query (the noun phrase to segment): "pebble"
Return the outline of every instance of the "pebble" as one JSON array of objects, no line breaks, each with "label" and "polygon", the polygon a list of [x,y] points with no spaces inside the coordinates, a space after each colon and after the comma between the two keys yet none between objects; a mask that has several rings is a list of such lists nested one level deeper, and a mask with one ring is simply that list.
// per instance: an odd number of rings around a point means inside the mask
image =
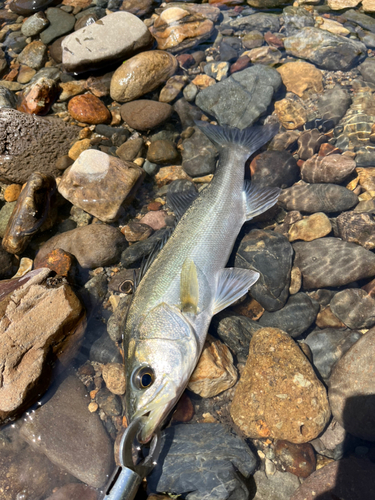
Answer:
[{"label": "pebble", "polygon": [[8,186],[7,187],[4,192],[4,200],[7,202],[12,202],[17,200],[21,192],[22,186],[18,184],[12,184]]},{"label": "pebble", "polygon": [[177,75],[170,78],[162,89],[159,95],[159,101],[168,103],[171,102],[179,96],[181,96],[181,91],[185,86],[188,80],[185,76],[181,75]]},{"label": "pebble", "polygon": [[143,149],[144,143],[143,139],[140,137],[132,138],[121,145],[116,151],[117,156],[124,161],[132,161],[141,155]]},{"label": "pebble", "polygon": [[323,308],[322,308],[318,314],[316,319],[316,323],[317,327],[322,328],[338,328],[345,327],[344,323],[333,313],[330,307],[331,306],[327,306]]},{"label": "pebble", "polygon": [[65,12],[61,9],[53,7],[49,7],[45,12],[47,18],[50,24],[45,30],[41,32],[40,37],[42,42],[46,45],[50,44],[52,42],[57,38],[68,33],[73,30],[76,19],[72,14]]},{"label": "pebble", "polygon": [[253,500],[290,500],[291,496],[301,484],[295,475],[288,472],[282,472],[278,471],[269,477],[263,470],[257,470],[253,476],[254,481],[257,489]]},{"label": "pebble", "polygon": [[317,378],[309,362],[298,346],[288,334],[278,329],[272,328],[263,328],[254,334],[250,343],[249,356],[236,388],[234,397],[230,407],[230,413],[235,423],[247,437],[258,438],[284,439],[293,443],[305,443],[315,438],[323,431],[330,417],[330,411],[326,391],[323,385]]},{"label": "pebble", "polygon": [[187,395],[185,391],[181,397],[177,405],[176,409],[172,415],[172,422],[189,422],[193,418],[195,413],[193,404],[190,398]]},{"label": "pebble", "polygon": [[39,41],[35,40],[27,45],[18,56],[18,62],[31,68],[38,70],[43,66],[46,61],[47,57],[47,46],[43,43]]},{"label": "pebble", "polygon": [[304,289],[308,289],[343,286],[354,281],[365,278],[371,278],[375,276],[375,255],[371,252],[358,245],[346,242],[336,238],[331,237],[327,237],[308,242],[298,242],[293,244],[293,248],[295,253],[294,265],[300,268],[303,278],[303,285]]},{"label": "pebble", "polygon": [[120,230],[124,235],[127,241],[131,242],[142,241],[148,238],[153,233],[153,229],[149,225],[145,223],[135,222],[130,222]]},{"label": "pebble", "polygon": [[112,118],[110,112],[103,102],[97,97],[89,93],[82,95],[78,95],[69,100],[68,109],[71,116],[77,121],[92,124],[110,123]]},{"label": "pebble", "polygon": [[204,72],[209,76],[213,78],[217,81],[221,81],[227,77],[229,72],[230,64],[227,62],[223,61],[221,62],[215,62],[209,63],[204,66]]},{"label": "pebble", "polygon": [[11,11],[19,15],[28,16],[40,10],[43,10],[54,2],[51,0],[14,0],[10,3],[9,7]]},{"label": "pebble", "polygon": [[36,70],[32,69],[27,66],[21,66],[17,77],[17,81],[20,83],[24,84],[29,83],[36,73]]},{"label": "pebble", "polygon": [[107,266],[118,262],[122,251],[126,245],[126,240],[119,230],[111,226],[100,224],[89,224],[57,235],[48,240],[41,248],[37,254],[34,263],[35,267],[48,254],[54,249],[59,248],[75,256],[79,264],[84,268],[92,269],[103,266]]},{"label": "pebble", "polygon": [[163,167],[159,169],[155,176],[155,181],[158,187],[161,187],[172,182],[176,180],[181,180],[185,179],[191,181],[192,179],[185,172],[181,166],[170,166],[168,167]]},{"label": "pebble", "polygon": [[328,217],[323,213],[317,213],[314,214],[292,224],[290,228],[288,233],[289,241],[301,240],[306,241],[312,241],[316,239],[321,238],[329,234],[332,230],[332,226],[330,221]]},{"label": "pebble", "polygon": [[217,156],[217,151],[211,142],[204,133],[199,130],[198,127],[194,127],[194,132],[192,136],[184,140],[182,146],[183,147],[182,154],[182,167],[187,174],[192,177],[198,177],[213,174],[215,171]]},{"label": "pebble", "polygon": [[353,288],[340,291],[332,298],[330,305],[332,311],[347,327],[354,330],[355,329],[370,328],[375,325],[375,316],[374,312],[375,308],[375,298],[362,289]]},{"label": "pebble", "polygon": [[104,365],[102,369],[102,375],[105,383],[110,392],[114,394],[121,395],[125,394],[125,388],[126,384],[125,379],[125,370],[123,365],[118,363],[109,363]]},{"label": "pebble", "polygon": [[122,105],[120,110],[122,119],[131,127],[137,130],[144,131],[152,129],[157,127],[169,119],[172,113],[173,109],[169,104],[156,101],[146,100],[139,100],[131,102]]},{"label": "pebble", "polygon": [[48,254],[43,259],[39,261],[37,267],[34,268],[48,268],[55,272],[57,275],[62,276],[68,277],[74,263],[74,257],[70,254],[64,251],[59,248],[53,250]]},{"label": "pebble", "polygon": [[123,63],[113,74],[110,87],[110,92],[111,98],[118,102],[125,102],[132,101],[157,88],[176,73],[178,66],[177,58],[167,52],[158,50],[142,52],[132,57]]},{"label": "pebble", "polygon": [[356,163],[352,158],[337,154],[333,154],[326,156],[315,155],[305,161],[301,168],[301,177],[303,181],[310,183],[327,183],[340,184],[356,169]]},{"label": "pebble", "polygon": [[205,342],[202,353],[196,367],[189,380],[188,389],[204,398],[208,398],[216,396],[222,392],[227,390],[232,387],[237,381],[237,372],[233,364],[233,358],[227,346],[218,340],[208,335]]},{"label": "pebble", "polygon": [[294,130],[302,127],[306,123],[307,119],[307,114],[305,109],[302,103],[297,100],[288,98],[281,99],[283,100],[275,102],[275,112],[281,124],[285,129],[290,130]]},{"label": "pebble", "polygon": [[251,63],[256,64],[261,64],[269,66],[273,66],[279,63],[282,56],[282,53],[275,47],[267,46],[252,49],[249,51],[247,51],[242,55],[246,55],[250,59]]},{"label": "pebble", "polygon": [[375,247],[375,222],[373,216],[369,213],[356,213],[348,211],[350,212],[344,212],[339,215],[336,220],[337,228],[340,238],[349,242],[358,244],[369,250],[373,250]]},{"label": "pebble", "polygon": [[278,461],[282,469],[280,470],[289,472],[299,477],[306,478],[315,471],[316,465],[316,460],[314,450],[311,444],[307,443],[299,444],[294,444],[284,440],[278,440],[275,445],[275,457]]},{"label": "pebble", "polygon": [[299,176],[300,170],[295,159],[292,154],[287,151],[274,151],[270,150],[261,153],[255,156],[250,165],[251,181],[261,187],[277,187],[284,188],[289,187],[299,180]]},{"label": "pebble", "polygon": [[148,149],[147,156],[147,160],[153,163],[160,164],[168,164],[175,163],[179,156],[179,154],[174,143],[168,140],[161,139],[152,142]]},{"label": "pebble", "polygon": [[18,101],[17,110],[25,113],[39,115],[44,115],[48,113],[52,105],[56,99],[59,91],[56,83],[54,80],[42,76],[35,81],[34,78],[38,76],[38,72],[31,80],[28,86],[24,88],[23,92],[19,94]]},{"label": "pebble", "polygon": [[301,133],[297,139],[298,145],[298,150],[297,152],[301,160],[307,160],[313,156],[314,154],[318,152],[322,144],[326,143],[328,141],[328,137],[316,129],[308,130]]}]

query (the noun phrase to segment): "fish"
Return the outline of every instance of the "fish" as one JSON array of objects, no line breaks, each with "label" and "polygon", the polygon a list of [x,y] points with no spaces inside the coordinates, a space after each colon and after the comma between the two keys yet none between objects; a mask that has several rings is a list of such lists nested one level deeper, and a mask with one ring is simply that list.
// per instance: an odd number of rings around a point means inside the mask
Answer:
[{"label": "fish", "polygon": [[143,277],[135,290],[126,320],[123,339],[126,383],[125,407],[128,423],[140,417],[145,421],[138,438],[141,443],[147,443],[162,425],[177,402],[187,385],[202,352],[211,318],[246,294],[259,277],[259,272],[247,269],[226,267],[236,239],[244,223],[267,210],[276,203],[281,190],[277,188],[261,188],[244,179],[244,167],[248,158],[278,132],[278,125],[254,126],[243,130],[213,125],[206,122],[195,122],[219,150],[219,159],[213,179],[200,193],[178,194],[172,193],[167,199],[179,220],[174,230],[157,255],[151,258],[142,273]]}]

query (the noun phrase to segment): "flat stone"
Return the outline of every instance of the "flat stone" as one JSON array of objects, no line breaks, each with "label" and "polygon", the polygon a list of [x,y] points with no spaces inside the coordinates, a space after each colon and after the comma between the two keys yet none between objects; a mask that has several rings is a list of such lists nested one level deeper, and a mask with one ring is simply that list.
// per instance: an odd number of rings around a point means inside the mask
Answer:
[{"label": "flat stone", "polygon": [[[114,73],[111,81],[110,92],[111,98],[118,102],[126,102],[134,100],[155,89],[174,75],[178,67],[177,59],[171,54],[164,51],[155,50],[140,53],[124,62]],[[111,35],[113,33],[111,28]]]},{"label": "flat stone", "polygon": [[357,289],[353,288],[340,291],[332,298],[330,305],[332,311],[349,329],[355,329],[370,328],[375,325],[375,298],[362,289]]},{"label": "flat stone", "polygon": [[[235,266],[253,270],[260,272],[260,277],[251,289],[251,296],[255,298],[267,311],[274,311],[282,308],[286,302],[289,294],[290,275],[292,266],[292,261],[293,251],[291,246],[286,237],[271,231],[267,231],[256,229],[252,229],[242,240],[238,248],[235,260]],[[267,252],[263,251],[266,247]]]},{"label": "flat stone", "polygon": [[331,184],[309,184],[301,181],[290,188],[284,189],[279,197],[279,204],[287,210],[297,210],[303,212],[314,213],[319,212],[328,213],[345,211],[355,206],[358,202],[358,197],[351,191],[342,186]]},{"label": "flat stone", "polygon": [[338,360],[350,349],[353,344],[359,340],[363,335],[359,333],[345,328],[327,328],[325,329],[316,329],[308,335],[304,341],[310,348],[313,355],[313,364],[320,374],[325,380],[329,379],[333,369]]},{"label": "flat stone", "polygon": [[48,240],[40,249],[33,264],[37,266],[39,261],[54,249],[59,248],[75,256],[79,264],[84,268],[94,268],[111,265],[118,262],[122,251],[126,245],[126,241],[124,237],[118,229],[104,224],[93,224],[84,226],[57,235]]},{"label": "flat stone", "polygon": [[347,71],[363,59],[366,53],[366,47],[363,43],[337,35],[312,27],[305,27],[293,36],[288,37],[284,39],[284,44],[286,52],[298,58],[306,59],[320,68],[332,71]]},{"label": "flat stone", "polygon": [[183,146],[182,157],[183,158],[182,167],[187,174],[192,177],[198,177],[206,175],[213,174],[215,171],[217,156],[217,150],[207,136],[196,127],[194,127],[194,132],[192,136],[184,140],[182,146]]},{"label": "flat stone", "polygon": [[196,98],[196,104],[206,113],[213,115],[221,125],[227,125],[236,127],[242,129],[248,127],[254,123],[266,110],[271,101],[274,94],[281,85],[281,78],[279,74],[275,69],[257,64],[251,67],[233,74],[223,81],[217,83],[201,91]]},{"label": "flat stone", "polygon": [[315,155],[306,161],[304,163],[301,168],[301,177],[303,181],[310,183],[329,183],[340,184],[355,170],[356,166],[355,160],[349,157],[337,154],[332,154],[327,156],[323,156]]},{"label": "flat stone", "polygon": [[148,149],[147,156],[147,160],[153,163],[160,164],[168,164],[175,163],[179,156],[179,154],[174,143],[172,141],[160,139],[152,142]]},{"label": "flat stone", "polygon": [[35,40],[27,45],[19,55],[18,58],[18,62],[22,64],[30,67],[38,71],[44,64],[46,62],[47,48],[45,44],[39,41]]},{"label": "flat stone", "polygon": [[146,100],[139,100],[131,102],[122,105],[120,109],[123,120],[131,127],[137,130],[141,130],[143,131],[155,128],[167,120],[168,120],[172,113],[173,109],[169,104],[156,101]]},{"label": "flat stone", "polygon": [[68,110],[71,116],[77,121],[92,124],[110,123],[112,118],[110,111],[99,98],[89,93],[83,95],[74,97],[69,101]]},{"label": "flat stone", "polygon": [[[151,42],[152,38],[145,24],[136,16],[128,12],[113,12],[94,23],[84,27],[68,36],[62,41],[62,61],[65,69],[69,72],[82,72],[90,69],[94,69],[118,60],[128,59],[140,50],[147,48]],[[117,32],[117,36],[113,37],[113,32]]]},{"label": "flat stone", "polygon": [[162,432],[162,447],[160,459],[148,478],[149,492],[158,492],[173,491],[179,494],[189,493],[192,498],[234,498],[243,499],[248,498],[249,493],[242,476],[249,478],[256,468],[256,459],[248,446],[237,436],[231,433],[222,424],[209,423],[203,424],[176,425]]},{"label": "flat stone", "polygon": [[311,365],[296,343],[291,339],[287,333],[275,328],[263,328],[254,334],[250,344],[249,356],[236,388],[235,394],[230,408],[230,412],[234,422],[247,437],[258,438],[284,439],[293,443],[306,443],[319,435],[327,424],[330,417],[330,411],[326,391],[323,385],[317,378]]},{"label": "flat stone", "polygon": [[307,114],[305,109],[302,103],[297,100],[288,98],[285,98],[275,102],[275,111],[278,118],[282,126],[288,130],[294,130],[302,127],[306,123],[307,119]]},{"label": "flat stone", "polygon": [[256,487],[256,493],[253,500],[290,500],[291,495],[296,491],[300,484],[298,478],[293,473],[276,471],[274,475],[267,476],[265,472],[261,470],[257,470],[253,476]]},{"label": "flat stone", "polygon": [[257,186],[266,187],[277,187],[284,188],[292,186],[299,178],[300,169],[298,168],[297,163],[292,154],[287,151],[274,151],[270,150],[261,153],[255,156],[250,165],[251,179]]},{"label": "flat stone", "polygon": [[328,237],[308,242],[298,242],[293,244],[295,255],[294,264],[301,270],[303,278],[303,288],[308,289],[331,287],[339,287],[360,279],[367,278],[371,278],[375,276],[375,255],[371,252],[353,243],[349,243],[336,238]]},{"label": "flat stone", "polygon": [[109,363],[104,365],[102,369],[102,375],[105,383],[108,389],[114,394],[121,395],[125,394],[125,384],[126,386],[125,377],[125,373],[124,366],[118,363]]},{"label": "flat stone", "polygon": [[[22,435],[29,443],[33,447],[42,452],[55,464],[64,469],[88,485],[99,488],[106,483],[114,465],[113,460],[113,447],[98,415],[89,412],[87,407],[90,400],[83,384],[75,376],[69,375],[61,384],[51,399],[44,404],[34,415],[32,419],[23,424],[21,430]],[[36,439],[37,436],[44,436],[41,440]]]},{"label": "flat stone", "polygon": [[344,212],[337,217],[337,227],[339,235],[343,240],[361,245],[368,250],[373,250],[375,247],[375,223],[374,216],[369,213],[356,213],[348,211],[350,212]]},{"label": "flat stone", "polygon": [[[18,15],[27,16],[31,15],[40,10],[43,10],[54,2],[51,0],[13,0],[9,6],[10,10]],[[12,20],[10,18],[6,20]]]},{"label": "flat stone", "polygon": [[289,235],[289,241],[301,240],[306,241],[312,241],[316,239],[321,238],[329,234],[332,230],[332,226],[330,221],[328,217],[324,214],[319,212],[314,214],[292,224],[289,230],[288,237]]},{"label": "flat stone", "polygon": [[328,0],[328,5],[331,10],[340,10],[355,7],[360,3],[360,0]]},{"label": "flat stone", "polygon": [[345,19],[346,19],[350,22],[357,24],[363,28],[368,30],[371,32],[375,33],[375,19],[371,16],[366,15],[355,10],[351,9],[352,10],[347,10],[345,13]]},{"label": "flat stone", "polygon": [[234,20],[230,21],[229,26],[234,29],[248,32],[253,30],[257,30],[263,33],[269,31],[274,32],[278,32],[280,25],[279,19],[277,15],[273,14],[263,13],[253,13],[253,14],[236,18]]},{"label": "flat stone", "polygon": [[76,20],[74,16],[65,12],[61,9],[53,7],[51,7],[46,10],[46,16],[50,24],[48,28],[41,33],[40,37],[42,42],[47,45],[53,41],[57,38],[68,33],[73,30],[74,26]]}]

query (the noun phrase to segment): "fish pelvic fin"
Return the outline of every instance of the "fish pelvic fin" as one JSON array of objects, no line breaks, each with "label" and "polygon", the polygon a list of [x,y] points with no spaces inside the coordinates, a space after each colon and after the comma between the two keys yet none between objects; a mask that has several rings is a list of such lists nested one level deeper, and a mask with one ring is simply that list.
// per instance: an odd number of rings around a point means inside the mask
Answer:
[{"label": "fish pelvic fin", "polygon": [[260,275],[259,273],[251,270],[239,268],[224,268],[220,273],[215,297],[213,314],[216,314],[232,304],[246,294],[249,289],[258,279]]},{"label": "fish pelvic fin", "polygon": [[246,222],[266,211],[270,208],[277,203],[279,196],[281,192],[281,189],[277,187],[269,188],[258,187],[257,185],[245,179],[244,189],[244,193],[245,211]]},{"label": "fish pelvic fin", "polygon": [[197,273],[197,269],[194,263],[191,259],[186,259],[183,265],[181,270],[180,287],[180,291],[181,313],[187,313],[196,315],[198,311],[199,291],[198,277]]},{"label": "fish pelvic fin", "polygon": [[217,126],[201,121],[195,121],[196,126],[211,140],[220,152],[223,149],[230,147],[241,148],[248,159],[249,157],[262,146],[266,143],[279,131],[279,124],[272,124],[261,126],[254,126],[241,130],[233,127],[225,126]]}]

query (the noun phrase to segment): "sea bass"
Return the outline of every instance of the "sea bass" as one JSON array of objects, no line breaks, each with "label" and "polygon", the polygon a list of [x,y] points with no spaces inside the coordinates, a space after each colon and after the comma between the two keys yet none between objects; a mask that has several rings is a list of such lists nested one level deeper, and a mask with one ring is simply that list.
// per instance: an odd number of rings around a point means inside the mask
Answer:
[{"label": "sea bass", "polygon": [[168,200],[177,216],[181,217],[173,233],[145,273],[134,294],[125,325],[124,344],[126,379],[126,411],[129,422],[138,417],[148,417],[139,437],[142,442],[148,442],[155,431],[162,423],[185,389],[200,356],[212,316],[230,305],[243,296],[259,277],[259,273],[247,269],[225,267],[240,229],[245,222],[267,210],[277,202],[280,188],[258,188],[244,180],[244,165],[249,156],[274,136],[278,128],[272,125],[241,130],[211,125],[204,122],[196,123],[219,150],[219,162],[211,183],[197,196],[170,196]]}]

